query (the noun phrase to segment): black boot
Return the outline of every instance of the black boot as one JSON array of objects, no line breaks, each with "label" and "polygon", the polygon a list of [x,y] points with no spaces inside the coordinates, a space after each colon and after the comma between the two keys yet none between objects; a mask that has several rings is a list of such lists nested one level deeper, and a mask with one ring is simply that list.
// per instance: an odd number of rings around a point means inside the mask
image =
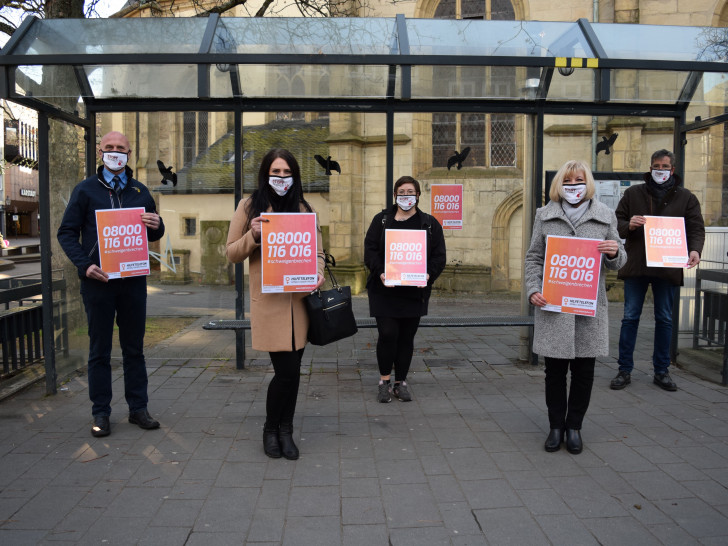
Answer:
[{"label": "black boot", "polygon": [[299,457],[299,451],[292,438],[293,428],[292,423],[281,423],[278,437],[279,439],[281,452],[284,458],[291,460],[297,460]]},{"label": "black boot", "polygon": [[582,439],[580,434],[580,430],[574,429],[566,429],[566,445],[568,452],[574,454],[578,454],[582,452],[583,446]]},{"label": "black boot", "polygon": [[545,451],[550,452],[554,452],[559,450],[564,438],[564,429],[560,428],[551,428],[550,432],[544,445]]},{"label": "black boot", "polygon": [[270,426],[266,422],[264,426],[263,437],[264,452],[268,457],[275,458],[281,458],[281,447],[278,434],[278,427]]}]

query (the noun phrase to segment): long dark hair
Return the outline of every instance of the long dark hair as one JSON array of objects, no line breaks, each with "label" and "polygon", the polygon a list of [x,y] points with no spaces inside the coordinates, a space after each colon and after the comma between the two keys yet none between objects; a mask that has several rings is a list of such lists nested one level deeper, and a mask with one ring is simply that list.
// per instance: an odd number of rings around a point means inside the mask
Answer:
[{"label": "long dark hair", "polygon": [[[290,151],[280,148],[270,149],[262,159],[258,175],[258,187],[251,196],[251,212],[248,219],[256,218],[272,207],[274,212],[300,212],[301,203],[309,213],[313,210],[304,198],[301,179],[301,172],[298,162]],[[274,160],[279,158],[286,161],[291,170],[293,182],[291,187],[285,195],[281,197],[274,193],[269,184],[270,168]]]}]

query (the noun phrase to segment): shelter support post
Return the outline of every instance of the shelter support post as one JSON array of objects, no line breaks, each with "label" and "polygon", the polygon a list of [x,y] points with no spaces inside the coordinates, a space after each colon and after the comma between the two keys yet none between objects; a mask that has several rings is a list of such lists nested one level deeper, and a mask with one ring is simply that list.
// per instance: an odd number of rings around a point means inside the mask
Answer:
[{"label": "shelter support post", "polygon": [[[235,160],[234,168],[235,170],[235,209],[242,198],[243,188],[243,162],[242,121],[242,111],[236,111],[235,116],[234,137],[236,154],[234,154]],[[240,320],[244,319],[244,272],[242,262],[235,264],[235,276],[236,294],[235,303],[236,319]],[[244,369],[245,365],[245,334],[243,330],[235,330],[236,362],[236,369]]]},{"label": "shelter support post", "polygon": [[[685,166],[685,154],[686,134],[684,129],[686,118],[684,109],[681,114],[674,119],[674,127],[673,134],[674,138],[673,151],[676,157],[676,172],[684,181]],[[680,322],[680,288],[678,285],[675,289],[673,310],[672,323],[672,329],[670,345],[670,359],[672,363],[677,363],[679,330]]]},{"label": "shelter support post", "polygon": [[51,252],[50,197],[49,170],[50,164],[49,119],[46,114],[38,112],[38,158],[40,232],[41,268],[42,290],[43,326],[42,339],[45,358],[45,372],[46,394],[56,394],[56,371],[55,348],[53,314],[54,307],[53,298]]},{"label": "shelter support post", "polygon": [[389,208],[393,205],[393,200],[394,172],[393,174],[394,153],[393,149],[394,145],[394,112],[392,109],[388,109],[386,113],[386,207]]},{"label": "shelter support post", "polygon": [[[543,161],[543,140],[544,118],[543,110],[539,110],[538,114],[528,115],[528,130],[524,132],[524,157],[530,158],[531,167],[524,181],[524,191],[522,240],[521,279],[521,315],[533,315],[534,311],[528,300],[525,278],[525,255],[530,245],[533,226],[536,210],[541,204]],[[538,361],[538,356],[532,352],[533,340],[533,328],[521,328],[519,359],[536,365]]]}]

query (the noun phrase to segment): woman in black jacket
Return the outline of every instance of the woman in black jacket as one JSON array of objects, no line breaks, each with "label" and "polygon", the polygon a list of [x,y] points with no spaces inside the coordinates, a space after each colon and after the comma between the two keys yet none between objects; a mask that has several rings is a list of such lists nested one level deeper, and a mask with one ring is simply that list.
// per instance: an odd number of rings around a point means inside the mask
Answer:
[{"label": "woman in black jacket", "polygon": [[[442,227],[434,217],[419,210],[417,206],[421,192],[419,182],[410,176],[403,176],[394,184],[394,196],[396,203],[392,208],[381,212],[374,217],[365,237],[365,263],[370,271],[367,283],[370,311],[370,316],[375,317],[378,330],[377,359],[381,377],[379,382],[378,401],[384,403],[390,402],[393,394],[401,401],[411,401],[406,379],[413,353],[413,341],[419,325],[420,317],[426,315],[432,286],[444,269],[446,261],[446,250]],[[399,286],[384,286],[385,229],[422,229],[427,231],[427,287]],[[393,366],[395,373],[394,388],[389,384]]]}]

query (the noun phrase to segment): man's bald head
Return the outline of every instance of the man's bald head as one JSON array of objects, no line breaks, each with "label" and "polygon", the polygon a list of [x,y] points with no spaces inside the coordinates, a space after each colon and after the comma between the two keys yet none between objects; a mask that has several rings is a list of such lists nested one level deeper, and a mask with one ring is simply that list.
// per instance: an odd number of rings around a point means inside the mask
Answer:
[{"label": "man's bald head", "polygon": [[101,151],[118,151],[128,153],[130,152],[130,144],[127,138],[123,133],[116,131],[112,131],[102,136],[99,147]]}]

